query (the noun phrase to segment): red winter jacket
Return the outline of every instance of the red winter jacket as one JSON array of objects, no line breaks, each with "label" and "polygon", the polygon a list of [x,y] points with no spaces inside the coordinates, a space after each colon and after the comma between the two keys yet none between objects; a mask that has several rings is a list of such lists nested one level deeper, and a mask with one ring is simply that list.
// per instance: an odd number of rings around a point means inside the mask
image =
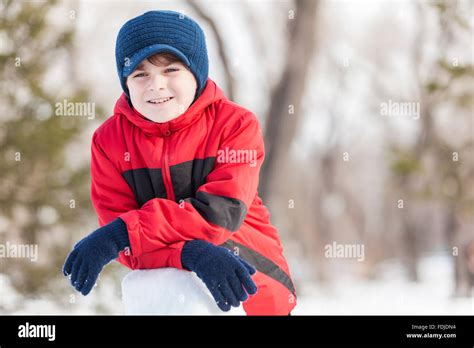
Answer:
[{"label": "red winter jacket", "polygon": [[228,100],[214,82],[210,78],[201,96],[179,117],[165,123],[156,123],[146,119],[130,106],[124,94],[117,101],[114,112],[94,133],[92,141],[91,178],[91,196],[101,227],[119,217],[126,223],[131,245],[130,253],[121,252],[118,261],[132,269],[144,269],[170,267],[182,269],[181,252],[185,241],[199,239],[223,246],[237,253],[256,267],[257,272],[253,277],[259,291],[242,304],[247,315],[287,315],[296,305],[295,290],[283,252],[277,231],[270,223],[268,211],[257,194],[259,173],[264,157],[264,143],[258,120],[251,112]]}]

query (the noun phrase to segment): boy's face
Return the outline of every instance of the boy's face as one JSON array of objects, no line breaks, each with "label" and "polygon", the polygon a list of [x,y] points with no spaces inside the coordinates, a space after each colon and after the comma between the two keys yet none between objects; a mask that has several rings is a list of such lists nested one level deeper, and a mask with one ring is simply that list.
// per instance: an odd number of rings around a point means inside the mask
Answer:
[{"label": "boy's face", "polygon": [[152,63],[146,59],[140,63],[135,71],[127,77],[127,84],[132,104],[137,111],[147,118],[155,122],[161,123],[169,121],[183,114],[189,107],[193,101],[196,93],[197,85],[194,75],[180,62],[154,61]]}]

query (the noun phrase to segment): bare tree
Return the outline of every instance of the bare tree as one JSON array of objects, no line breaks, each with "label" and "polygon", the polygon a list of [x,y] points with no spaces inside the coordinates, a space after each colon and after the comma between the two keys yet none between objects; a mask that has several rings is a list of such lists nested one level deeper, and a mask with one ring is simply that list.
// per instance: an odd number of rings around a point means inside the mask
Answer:
[{"label": "bare tree", "polygon": [[225,86],[227,97],[232,100],[233,100],[235,92],[235,81],[231,69],[229,59],[226,53],[226,49],[224,44],[224,40],[220,30],[219,30],[215,21],[198,3],[192,0],[187,0],[188,5],[191,7],[198,17],[208,24],[215,38],[218,51],[222,64],[226,78],[226,88]]},{"label": "bare tree", "polygon": [[[316,23],[319,1],[309,0],[298,0],[296,4],[295,19],[289,18],[290,31],[288,39],[288,47],[286,51],[286,62],[280,80],[272,92],[270,106],[266,118],[265,140],[266,156],[261,175],[265,178],[260,187],[260,192],[263,197],[268,199],[273,193],[278,191],[279,183],[289,160],[289,149],[298,127],[301,116],[300,111],[310,64],[316,47]],[[289,108],[295,112],[289,113]]]}]

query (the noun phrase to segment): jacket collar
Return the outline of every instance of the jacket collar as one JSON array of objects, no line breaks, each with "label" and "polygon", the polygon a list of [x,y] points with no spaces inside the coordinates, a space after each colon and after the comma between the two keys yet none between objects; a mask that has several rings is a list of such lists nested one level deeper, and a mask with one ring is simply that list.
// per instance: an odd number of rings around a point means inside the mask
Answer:
[{"label": "jacket collar", "polygon": [[225,95],[215,82],[208,78],[206,85],[202,93],[194,103],[181,115],[174,119],[164,123],[157,123],[147,119],[130,105],[124,92],[117,101],[114,110],[114,114],[122,114],[131,122],[145,133],[148,135],[153,135],[162,137],[167,136],[183,128],[188,126],[198,120],[202,115],[205,109],[211,104],[222,99],[226,99]]}]

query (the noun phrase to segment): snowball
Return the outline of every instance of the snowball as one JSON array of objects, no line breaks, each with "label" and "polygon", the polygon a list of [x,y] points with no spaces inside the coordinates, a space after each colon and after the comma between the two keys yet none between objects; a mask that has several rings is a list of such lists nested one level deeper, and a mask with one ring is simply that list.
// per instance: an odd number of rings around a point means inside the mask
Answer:
[{"label": "snowball", "polygon": [[220,310],[211,294],[205,285],[197,276],[194,272],[190,272],[173,268],[160,268],[162,269],[139,270],[132,271],[125,276],[122,282],[122,298],[125,309],[125,314],[134,315],[246,315],[241,305],[237,308],[231,307],[231,311],[225,312]]}]

